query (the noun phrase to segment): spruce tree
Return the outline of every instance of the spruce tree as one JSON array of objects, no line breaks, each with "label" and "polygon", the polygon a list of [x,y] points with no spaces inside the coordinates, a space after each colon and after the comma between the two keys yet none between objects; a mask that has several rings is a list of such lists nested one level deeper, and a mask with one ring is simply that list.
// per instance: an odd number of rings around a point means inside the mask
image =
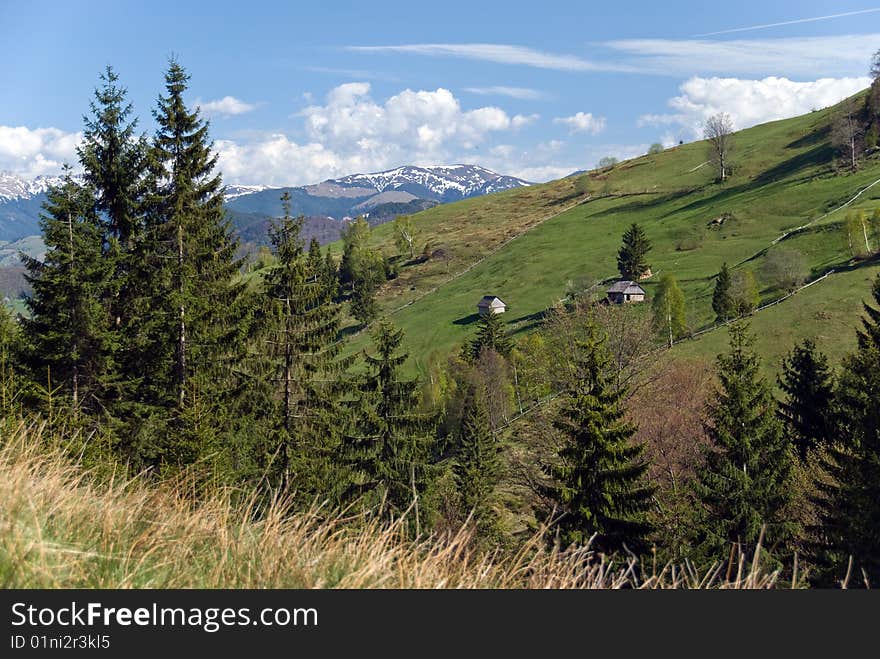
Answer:
[{"label": "spruce tree", "polygon": [[279,401],[274,430],[278,440],[272,451],[278,455],[278,472],[283,490],[293,486],[301,496],[328,494],[331,488],[328,460],[335,447],[333,442],[344,422],[340,407],[342,377],[352,358],[339,358],[343,345],[336,340],[340,326],[339,307],[333,300],[322,271],[324,263],[316,241],[312,241],[308,255],[304,253],[301,236],[303,217],[295,219],[290,215],[290,194],[285,191],[281,198],[284,215],[270,227],[270,237],[277,263],[265,273],[266,312],[262,324],[268,364],[264,375],[274,384],[274,399]]},{"label": "spruce tree", "polygon": [[465,348],[465,353],[470,361],[476,361],[484,349],[490,349],[505,357],[509,356],[513,346],[511,339],[507,336],[504,324],[500,314],[490,312],[480,316],[477,335]]},{"label": "spruce tree", "polygon": [[838,584],[850,573],[849,587],[880,585],[880,453],[880,331],[880,275],[874,281],[872,293],[877,308],[866,303],[863,326],[857,333],[858,347],[844,359],[837,397],[840,425],[840,441],[831,446],[824,466],[831,480],[819,482],[820,494],[817,501],[821,527],[815,530],[818,537],[816,552],[816,582],[822,585]]},{"label": "spruce tree", "polygon": [[700,507],[696,537],[698,553],[708,560],[726,557],[730,543],[737,543],[746,554],[754,550],[764,526],[764,549],[780,553],[784,551],[795,530],[784,513],[791,497],[792,456],[776,412],[776,405],[767,382],[760,374],[760,362],[752,350],[753,338],[745,324],[733,324],[730,329],[730,351],[718,357],[718,377],[721,385],[708,406],[709,422],[705,429],[712,443],[705,451],[705,465],[700,468],[694,487]]},{"label": "spruce tree", "polygon": [[654,489],[644,480],[648,466],[642,457],[643,446],[632,442],[636,427],[624,419],[623,398],[625,392],[615,387],[609,376],[609,356],[605,341],[594,321],[589,320],[575,357],[579,379],[567,395],[554,426],[564,439],[556,460],[545,467],[551,482],[543,490],[560,515],[556,531],[562,546],[585,545],[593,538],[592,546],[599,551],[610,553],[624,550],[640,554],[647,549],[651,524],[646,520]]},{"label": "spruce tree", "polygon": [[483,537],[491,537],[497,530],[498,518],[493,506],[493,492],[500,479],[501,469],[498,441],[492,432],[485,386],[479,379],[472,379],[464,400],[461,425],[453,468],[463,510],[468,514],[472,513],[478,534]]},{"label": "spruce tree", "polygon": [[725,322],[735,316],[736,312],[736,306],[731,294],[731,277],[726,261],[717,276],[714,289],[712,303],[712,307],[716,315],[716,322]]},{"label": "spruce tree", "polygon": [[78,155],[84,171],[83,178],[97,192],[96,205],[103,215],[109,242],[114,239],[122,253],[128,251],[132,239],[140,233],[141,218],[140,211],[143,182],[145,172],[146,140],[135,135],[137,119],[130,119],[133,107],[127,101],[127,90],[118,84],[119,78],[112,67],[108,66],[101,75],[102,87],[94,91],[94,100],[90,102],[91,117],[84,117],[85,128],[82,143],[78,148]]},{"label": "spruce tree", "polygon": [[235,257],[236,247],[224,212],[221,177],[214,173],[217,159],[208,137],[208,126],[197,110],[189,111],[184,100],[189,76],[180,64],[172,59],[165,75],[166,96],[160,96],[154,115],[158,127],[149,149],[145,225],[130,258],[133,290],[132,321],[127,324],[126,372],[136,383],[135,404],[128,417],[135,419],[159,415],[178,424],[173,432],[158,432],[147,424],[138,424],[144,431],[131,437],[142,446],[135,450],[147,464],[184,464],[196,459],[201,451],[199,438],[186,439],[182,413],[198,394],[204,403],[210,400],[217,426],[222,426],[224,397],[234,389],[230,370],[241,357],[246,326],[244,284],[235,282],[240,263]]},{"label": "spruce tree", "polygon": [[650,266],[646,261],[646,257],[651,248],[651,244],[641,227],[637,224],[633,223],[623,235],[623,243],[618,252],[617,264],[620,275],[625,280],[637,281],[650,270]]},{"label": "spruce tree", "polygon": [[93,190],[75,182],[69,167],[65,167],[63,182],[47,192],[47,201],[40,222],[47,251],[43,262],[23,255],[27,273],[26,278],[34,290],[26,302],[31,316],[24,320],[24,332],[30,348],[29,361],[36,382],[61,384],[70,399],[72,411],[100,409],[112,363],[109,320],[101,304],[101,297],[112,274],[102,256],[102,229],[95,208]]},{"label": "spruce tree", "polygon": [[114,400],[127,395],[125,383],[119,370],[118,361],[121,357],[123,326],[130,319],[126,316],[131,302],[132,288],[129,279],[129,261],[134,240],[142,231],[142,207],[147,145],[144,137],[134,135],[138,120],[131,118],[132,106],[127,101],[127,91],[118,84],[119,77],[109,65],[100,77],[102,84],[94,93],[90,106],[91,116],[84,117],[85,129],[82,143],[77,150],[86,183],[95,190],[95,205],[102,223],[104,257],[112,273],[108,280],[106,288],[99,293],[110,320],[110,334],[109,347],[113,353],[115,381],[105,404],[115,410]]},{"label": "spruce tree", "polygon": [[826,356],[818,350],[813,339],[806,339],[796,346],[782,362],[783,374],[778,378],[779,386],[787,396],[779,405],[780,415],[786,425],[787,433],[801,459],[805,460],[810,450],[833,441],[834,437],[834,394],[832,374]]},{"label": "spruce tree", "polygon": [[671,348],[674,341],[686,335],[687,331],[687,325],[685,315],[685,302],[684,295],[675,278],[672,274],[664,274],[652,303],[653,319],[654,327]]},{"label": "spruce tree", "polygon": [[349,471],[348,484],[344,497],[349,501],[360,498],[362,505],[371,506],[384,502],[385,510],[396,517],[414,505],[418,515],[418,499],[425,489],[433,471],[429,465],[430,443],[435,424],[433,418],[420,412],[416,380],[403,379],[400,371],[408,356],[399,352],[404,333],[382,318],[373,334],[375,354],[365,353],[367,373],[362,376],[353,408],[355,419],[350,430],[342,440],[341,461]]}]

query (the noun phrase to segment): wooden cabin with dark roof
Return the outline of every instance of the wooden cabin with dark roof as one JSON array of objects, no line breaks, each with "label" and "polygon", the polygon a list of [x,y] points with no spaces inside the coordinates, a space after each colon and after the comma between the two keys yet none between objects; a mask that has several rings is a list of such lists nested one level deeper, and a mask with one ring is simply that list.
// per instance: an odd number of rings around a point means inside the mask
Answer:
[{"label": "wooden cabin with dark roof", "polygon": [[499,297],[491,295],[486,295],[478,302],[477,307],[479,315],[484,316],[490,314],[500,314],[505,313],[507,305]]},{"label": "wooden cabin with dark roof", "polygon": [[627,280],[623,280],[614,283],[607,291],[608,301],[617,304],[644,302],[646,294],[643,288],[635,282]]}]

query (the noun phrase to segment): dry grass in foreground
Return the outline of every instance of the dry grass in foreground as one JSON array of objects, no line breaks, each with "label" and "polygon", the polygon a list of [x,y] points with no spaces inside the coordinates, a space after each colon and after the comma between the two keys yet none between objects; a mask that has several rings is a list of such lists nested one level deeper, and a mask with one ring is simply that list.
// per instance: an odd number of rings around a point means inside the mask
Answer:
[{"label": "dry grass in foreground", "polygon": [[731,573],[727,566],[702,574],[690,568],[665,567],[640,578],[635,563],[613,563],[586,550],[565,553],[546,549],[541,537],[536,537],[514,557],[481,555],[471,550],[465,530],[448,539],[405,540],[399,525],[374,521],[352,526],[339,517],[328,519],[322,510],[292,515],[280,501],[257,518],[253,505],[232,505],[232,493],[221,491],[194,503],[184,484],[150,484],[141,479],[113,479],[101,484],[90,474],[48,447],[42,425],[6,422],[0,441],[0,588],[641,588],[771,588],[779,585],[777,573],[763,573],[742,555]]}]

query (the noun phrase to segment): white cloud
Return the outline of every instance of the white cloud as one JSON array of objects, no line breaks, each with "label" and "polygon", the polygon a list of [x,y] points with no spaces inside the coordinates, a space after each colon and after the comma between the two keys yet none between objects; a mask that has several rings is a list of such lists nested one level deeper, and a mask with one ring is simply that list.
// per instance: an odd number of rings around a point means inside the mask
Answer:
[{"label": "white cloud", "polygon": [[770,77],[759,80],[749,80],[734,78],[710,78],[692,77],[680,86],[681,94],[669,100],[668,105],[674,112],[666,114],[645,114],[637,120],[640,126],[650,125],[683,128],[690,137],[698,138],[702,137],[702,125],[707,118],[721,111],[729,113],[736,128],[741,129],[769,121],[791,117],[832,105],[868,86],[871,80],[867,78],[825,78],[809,82],[796,82],[786,78]]},{"label": "white cloud", "polygon": [[43,174],[54,174],[60,172],[62,164],[67,163],[77,165],[76,147],[82,141],[82,133],[68,133],[53,127],[32,129],[22,126],[0,126],[0,170],[7,170],[27,178]]},{"label": "white cloud", "polygon": [[380,103],[371,99],[369,83],[359,82],[341,85],[330,92],[325,105],[307,107],[300,113],[305,119],[306,130],[311,139],[341,152],[349,151],[354,144],[360,149],[377,153],[382,150],[397,149],[408,152],[417,158],[437,161],[451,147],[472,147],[483,142],[490,133],[519,127],[533,119],[521,115],[511,116],[498,107],[490,106],[465,111],[450,90],[441,88],[431,91],[406,89]]},{"label": "white cloud", "polygon": [[538,90],[528,88],[504,86],[491,86],[487,87],[470,87],[464,88],[465,92],[481,95],[495,95],[504,96],[521,100],[537,100],[547,97],[544,93]]},{"label": "white cloud", "polygon": [[217,140],[214,145],[219,155],[219,168],[223,173],[225,183],[258,183],[266,185],[298,185],[311,183],[360,171],[370,171],[376,168],[377,163],[357,156],[344,157],[318,143],[298,144],[282,134],[273,134],[247,143],[241,144],[228,140]]},{"label": "white cloud", "polygon": [[566,125],[571,133],[580,132],[588,132],[595,135],[604,130],[606,123],[605,117],[596,117],[591,113],[577,112],[576,114],[568,117],[560,117],[553,119],[554,123]]},{"label": "white cloud", "polygon": [[307,141],[299,144],[283,134],[265,135],[244,143],[219,139],[215,144],[220,154],[220,165],[228,182],[274,185],[314,183],[327,178],[359,172],[380,170],[403,164],[425,165],[456,161],[473,162],[476,150],[493,135],[514,131],[536,120],[538,115],[510,115],[500,107],[488,106],[465,110],[457,98],[447,89],[413,91],[406,89],[382,102],[372,99],[370,83],[352,82],[331,89],[323,105],[310,104],[296,115],[303,119]]},{"label": "white cloud", "polygon": [[632,69],[646,73],[676,75],[708,74],[805,76],[814,79],[818,76],[849,76],[867,69],[871,57],[880,42],[880,34],[844,35],[756,40],[691,40],[637,39],[608,41],[604,45],[614,50],[636,57]]},{"label": "white cloud", "polygon": [[567,71],[636,71],[631,67],[614,63],[595,62],[572,55],[547,53],[523,46],[477,43],[479,44],[416,44],[373,46],[348,46],[347,50],[366,53],[397,53],[435,56],[456,57],[504,64],[523,65],[537,68]]},{"label": "white cloud", "polygon": [[226,96],[220,99],[204,102],[198,100],[194,103],[199,106],[204,114],[208,116],[215,116],[226,117],[244,114],[253,110],[258,106],[255,104],[250,104],[231,96]]},{"label": "white cloud", "polygon": [[540,119],[540,114],[531,114],[529,115],[517,115],[513,116],[511,120],[511,124],[512,128],[517,129],[532,124]]}]

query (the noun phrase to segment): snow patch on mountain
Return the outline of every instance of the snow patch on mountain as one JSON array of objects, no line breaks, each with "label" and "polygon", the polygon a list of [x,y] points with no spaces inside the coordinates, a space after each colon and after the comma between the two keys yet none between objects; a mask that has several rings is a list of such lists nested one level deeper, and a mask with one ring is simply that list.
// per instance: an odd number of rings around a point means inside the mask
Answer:
[{"label": "snow patch on mountain", "polygon": [[227,201],[245,195],[261,192],[265,190],[274,189],[269,186],[263,185],[227,185],[224,190],[224,199]]},{"label": "snow patch on mountain", "polygon": [[6,202],[24,199],[29,199],[44,193],[51,187],[59,185],[64,179],[60,176],[52,176],[42,175],[32,179],[26,179],[6,171],[0,171],[0,202]]},{"label": "snow patch on mountain", "polygon": [[526,186],[528,182],[513,177],[501,175],[485,168],[473,165],[455,164],[426,167],[405,166],[381,172],[368,174],[356,174],[333,180],[328,182],[343,186],[362,187],[370,187],[379,192],[401,188],[408,185],[419,185],[441,198],[446,197],[451,193],[462,198],[494,191]]}]

